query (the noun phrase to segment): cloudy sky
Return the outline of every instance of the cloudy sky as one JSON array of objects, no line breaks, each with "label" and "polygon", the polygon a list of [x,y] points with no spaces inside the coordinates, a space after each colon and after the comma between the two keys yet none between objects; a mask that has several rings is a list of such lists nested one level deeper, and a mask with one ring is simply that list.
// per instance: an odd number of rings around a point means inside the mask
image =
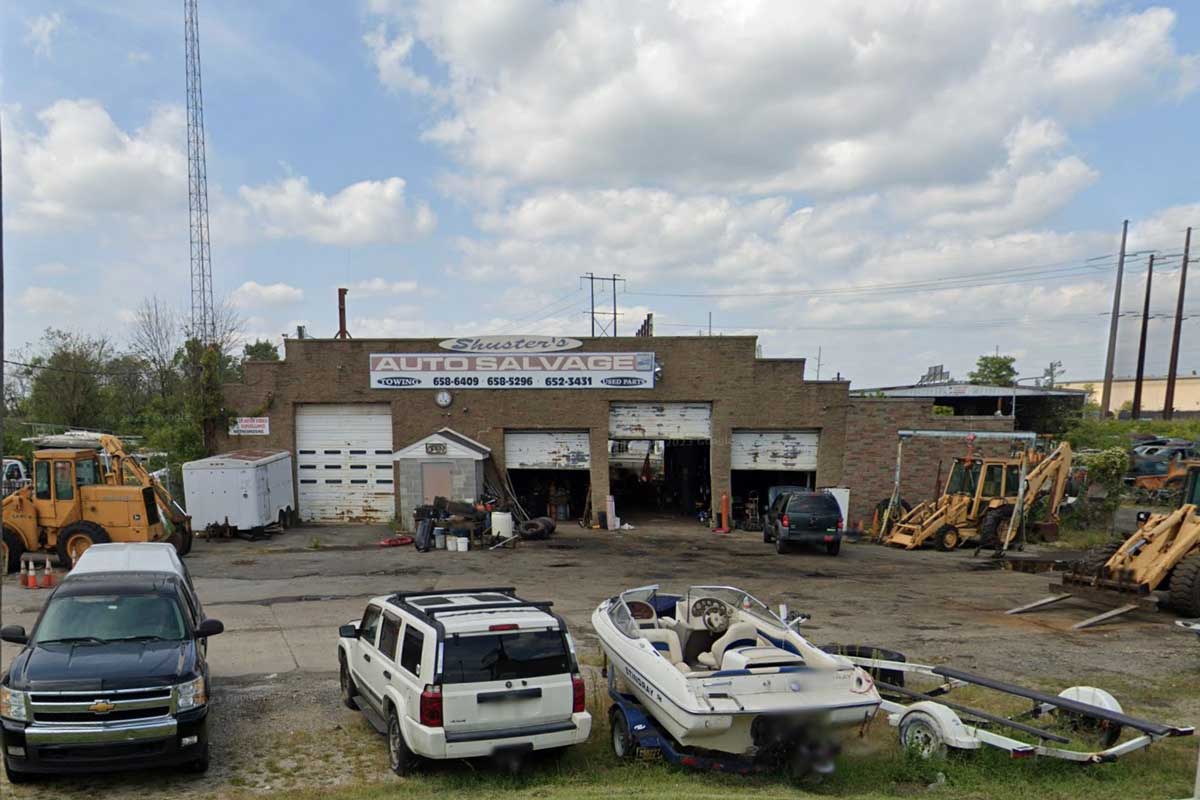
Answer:
[{"label": "cloudy sky", "polygon": [[[861,386],[910,382],[935,363],[963,376],[981,352],[1012,352],[1025,376],[1057,358],[1075,380],[1100,376],[1122,218],[1132,220],[1124,309],[1140,311],[1147,252],[1157,250],[1150,369],[1163,371],[1185,227],[1200,224],[1200,6],[1093,0],[838,0],[798,3],[793,0],[546,0],[308,3],[200,0],[214,287],[245,318],[248,335],[275,338],[304,322],[316,336],[336,331],[336,286],[350,287],[351,333],[357,337],[536,332],[589,333],[587,273],[619,274],[620,331],[629,332],[652,310],[658,335],[707,333],[760,335],[766,356],[821,357],[823,378],[839,372]],[[132,309],[149,292],[184,307],[189,299],[182,3],[6,0],[0,21],[8,343],[32,340],[50,323],[121,336]],[[1200,369],[1200,268],[1195,268],[1184,350],[1185,370]],[[1124,317],[1119,369],[1131,370],[1137,317]]]}]

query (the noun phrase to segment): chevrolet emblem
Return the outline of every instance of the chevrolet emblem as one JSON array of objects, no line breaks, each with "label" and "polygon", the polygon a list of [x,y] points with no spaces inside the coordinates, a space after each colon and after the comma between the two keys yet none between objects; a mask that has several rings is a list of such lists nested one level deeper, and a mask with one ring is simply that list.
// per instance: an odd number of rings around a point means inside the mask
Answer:
[{"label": "chevrolet emblem", "polygon": [[116,705],[104,700],[97,700],[87,709],[91,712],[98,714],[106,714],[115,709]]}]

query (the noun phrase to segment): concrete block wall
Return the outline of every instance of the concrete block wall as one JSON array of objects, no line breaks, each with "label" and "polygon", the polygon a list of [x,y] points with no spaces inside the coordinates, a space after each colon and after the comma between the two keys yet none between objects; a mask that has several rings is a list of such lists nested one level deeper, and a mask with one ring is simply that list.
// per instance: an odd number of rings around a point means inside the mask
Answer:
[{"label": "concrete block wall", "polygon": [[[422,463],[432,463],[436,460],[423,461],[407,459],[398,462],[399,484],[396,508],[397,518],[404,530],[412,529],[413,511],[424,502],[422,479]],[[472,459],[436,459],[437,463],[449,463],[451,467],[452,495],[449,499],[460,501],[470,501],[477,498],[482,488],[481,481],[482,471],[478,466],[482,463]]]},{"label": "concrete block wall", "polygon": [[[876,503],[890,496],[893,486],[899,430],[918,429],[1004,432],[1013,430],[1011,417],[958,417],[934,416],[932,399],[851,398],[847,414],[842,485],[850,489],[850,522],[870,525]],[[942,488],[938,480],[939,466],[943,485],[953,458],[965,455],[966,441],[922,439],[912,439],[905,443],[901,483],[902,498],[913,504],[936,497]],[[1010,452],[1011,445],[1003,442],[982,442],[975,445],[974,452],[983,456],[1004,456]],[[821,482],[819,477],[818,486],[831,486],[836,484]]]}]

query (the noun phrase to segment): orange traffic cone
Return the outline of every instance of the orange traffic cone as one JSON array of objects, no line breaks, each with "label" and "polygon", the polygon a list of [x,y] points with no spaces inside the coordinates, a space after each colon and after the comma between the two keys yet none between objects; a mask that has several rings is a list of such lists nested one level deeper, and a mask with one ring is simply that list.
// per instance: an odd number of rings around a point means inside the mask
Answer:
[{"label": "orange traffic cone", "polygon": [[21,574],[21,578],[20,582],[22,587],[26,589],[36,588],[37,583],[33,571],[33,566],[31,561],[25,561]]},{"label": "orange traffic cone", "polygon": [[55,584],[55,578],[48,557],[43,563],[44,569],[41,581],[40,588],[52,588]]}]

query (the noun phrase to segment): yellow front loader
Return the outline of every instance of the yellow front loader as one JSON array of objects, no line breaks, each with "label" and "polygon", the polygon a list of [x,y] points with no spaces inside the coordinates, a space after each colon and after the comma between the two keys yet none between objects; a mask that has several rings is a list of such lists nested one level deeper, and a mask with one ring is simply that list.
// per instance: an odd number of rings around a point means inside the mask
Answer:
[{"label": "yellow front loader", "polygon": [[110,485],[129,485],[146,487],[152,490],[169,539],[175,546],[180,556],[188,555],[192,547],[193,535],[190,517],[174,499],[167,489],[134,457],[127,453],[118,437],[102,433],[99,437],[100,448],[108,455],[109,465],[105,475],[105,482]]},{"label": "yellow front loader", "polygon": [[990,546],[1006,551],[1019,534],[1032,507],[1043,497],[1047,499],[1047,512],[1050,524],[1057,524],[1059,510],[1065,498],[1073,456],[1070,445],[1065,442],[1047,456],[1027,451],[1013,458],[975,458],[970,456],[955,459],[942,494],[937,500],[921,503],[899,517],[886,531],[881,540],[890,545],[912,550],[932,542],[939,550],[950,551],[971,540],[977,540],[980,547]]}]

